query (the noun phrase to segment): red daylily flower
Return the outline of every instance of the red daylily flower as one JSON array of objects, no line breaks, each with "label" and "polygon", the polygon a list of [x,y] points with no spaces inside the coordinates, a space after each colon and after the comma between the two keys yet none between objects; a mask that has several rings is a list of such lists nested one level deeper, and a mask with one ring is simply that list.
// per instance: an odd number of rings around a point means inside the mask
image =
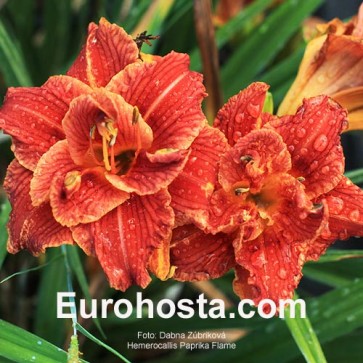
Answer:
[{"label": "red daylily flower", "polygon": [[34,254],[42,253],[46,247],[75,242],[87,253],[97,256],[113,287],[124,290],[134,283],[144,287],[150,282],[148,268],[163,279],[169,271],[168,257],[171,232],[174,222],[174,213],[170,205],[170,196],[166,188],[181,172],[188,158],[190,145],[207,122],[200,108],[205,93],[201,74],[189,71],[189,59],[187,55],[173,52],[163,57],[155,57],[144,63],[139,57],[139,50],[134,40],[119,27],[101,19],[99,26],[91,23],[86,44],[66,76],[53,76],[42,87],[10,88],[0,113],[0,127],[12,137],[16,160],[9,167],[5,184],[13,208],[10,217],[8,250],[13,253],[26,248]]},{"label": "red daylily flower", "polygon": [[[255,83],[229,100],[219,112],[214,126],[225,133],[229,145],[226,151],[214,167],[218,169],[218,182],[208,199],[209,207],[208,221],[204,225],[204,233],[192,224],[202,227],[197,222],[187,217],[187,225],[178,227],[174,232],[171,245],[171,263],[176,267],[175,278],[181,280],[198,280],[219,277],[234,265],[236,273],[234,284],[235,292],[242,298],[252,298],[257,304],[262,298],[278,299],[291,297],[302,276],[301,270],[304,263],[309,260],[316,260],[335,239],[363,235],[363,192],[343,175],[344,159],[339,135],[347,126],[346,111],[325,95],[305,100],[295,115],[278,118],[261,112],[268,87],[262,83]],[[178,183],[179,177],[172,183]]]}]

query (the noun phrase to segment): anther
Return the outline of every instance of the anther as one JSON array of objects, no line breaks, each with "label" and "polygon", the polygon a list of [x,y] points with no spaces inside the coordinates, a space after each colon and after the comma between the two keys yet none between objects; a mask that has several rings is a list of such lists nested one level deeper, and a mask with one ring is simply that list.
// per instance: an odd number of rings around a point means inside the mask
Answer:
[{"label": "anther", "polygon": [[315,211],[321,210],[323,208],[323,204],[321,203],[315,203],[314,202],[313,207],[312,209]]},{"label": "anther", "polygon": [[137,106],[134,106],[133,110],[132,121],[132,125],[135,125],[138,121],[140,114],[139,110]]},{"label": "anther", "polygon": [[251,188],[247,188],[239,187],[238,189],[237,187],[234,191],[234,192],[236,196],[240,196],[240,195],[249,191],[250,189]]},{"label": "anther", "polygon": [[253,157],[250,155],[245,155],[241,156],[240,160],[243,162],[247,163],[253,160]]},{"label": "anther", "polygon": [[297,181],[301,182],[302,184],[305,180],[306,179],[302,176],[298,177],[297,176]]}]

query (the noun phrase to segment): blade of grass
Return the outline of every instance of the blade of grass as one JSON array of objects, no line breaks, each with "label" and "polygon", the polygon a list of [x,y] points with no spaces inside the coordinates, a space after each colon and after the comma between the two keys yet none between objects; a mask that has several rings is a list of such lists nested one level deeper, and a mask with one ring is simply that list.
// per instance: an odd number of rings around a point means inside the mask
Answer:
[{"label": "blade of grass", "polygon": [[[224,46],[236,33],[240,31],[243,23],[253,18],[265,10],[269,6],[270,6],[273,0],[256,0],[240,12],[233,18],[228,22],[216,30],[216,42],[218,49]],[[191,69],[199,71],[201,70],[201,61],[199,51],[196,47],[190,54]]]},{"label": "blade of grass", "polygon": [[322,2],[322,0],[287,0],[275,9],[255,31],[251,32],[245,42],[236,50],[222,69],[222,81],[224,93],[227,98],[236,93],[243,88],[254,79],[274,58],[283,47],[293,34],[297,32],[302,21],[318,7]]},{"label": "blade of grass", "polygon": [[344,286],[351,283],[356,277],[363,278],[363,259],[352,259],[350,260],[343,260],[338,263],[334,262],[328,262],[320,264],[310,262],[305,265],[303,270],[304,276],[306,276],[313,280],[315,280],[330,286],[337,287]]},{"label": "blade of grass", "polygon": [[[326,363],[326,359],[323,352],[318,339],[314,331],[310,321],[308,317],[301,318],[301,306],[297,303],[295,312],[296,316],[292,318],[290,315],[290,311],[289,306],[286,310],[285,321],[293,337],[301,352],[305,358],[306,362],[311,363]],[[294,301],[298,298],[295,294]]]},{"label": "blade of grass", "polygon": [[46,260],[49,261],[57,259],[43,269],[39,286],[37,307],[35,315],[35,328],[34,330],[37,335],[47,337],[47,340],[56,345],[62,345],[65,334],[65,320],[57,319],[56,304],[57,293],[63,291],[67,291],[66,278],[66,272],[63,258],[62,254],[61,249],[58,248],[54,249],[48,249],[46,253]]},{"label": "blade of grass", "polygon": [[271,86],[272,91],[291,79],[296,77],[297,71],[303,55],[304,54],[305,44],[296,50],[291,54],[275,65],[258,77],[258,80],[265,82]]},{"label": "blade of grass", "polygon": [[0,206],[0,270],[7,254],[7,252],[6,245],[8,236],[6,226],[11,208],[10,204],[8,200],[6,200],[5,203]]},{"label": "blade of grass", "polygon": [[[363,298],[363,279],[358,279],[346,286],[335,290],[315,299],[307,300],[306,304],[308,313],[311,323],[315,328],[315,332],[321,344],[328,342],[350,333],[363,326],[363,306],[361,302]],[[257,363],[274,362],[285,363],[299,357],[300,353],[286,326],[282,320],[274,319],[266,325],[266,329],[253,331],[248,335],[236,343],[237,347],[233,350],[215,351],[193,359],[193,363],[211,363],[225,361],[239,361],[243,356],[243,363]]]},{"label": "blade of grass", "polygon": [[[73,273],[76,278],[84,296],[85,297],[89,308],[91,305],[91,296],[89,292],[89,287],[82,263],[79,256],[78,249],[76,246],[71,246],[69,245],[64,247],[67,252],[67,256],[69,264]],[[98,318],[93,319],[93,320],[97,328],[104,339],[106,339],[106,336],[101,326]]]},{"label": "blade of grass", "polygon": [[30,86],[32,83],[28,72],[25,65],[24,58],[21,52],[19,45],[15,41],[9,34],[3,22],[0,19],[0,58],[1,60],[0,65],[0,69],[6,82],[7,86]]},{"label": "blade of grass", "polygon": [[345,175],[345,176],[349,178],[353,183],[358,184],[363,182],[363,168],[359,168],[361,169],[358,169],[346,172]]},{"label": "blade of grass", "polygon": [[85,336],[97,344],[101,346],[109,351],[122,360],[127,363],[131,363],[130,361],[111,347],[106,344],[97,338],[85,329],[79,324],[77,322],[76,326],[77,330]]},{"label": "blade of grass", "polygon": [[347,259],[359,258],[363,258],[363,250],[341,250],[329,249],[325,254],[320,257],[318,261],[314,261],[313,263],[316,264],[330,262],[335,262]]}]

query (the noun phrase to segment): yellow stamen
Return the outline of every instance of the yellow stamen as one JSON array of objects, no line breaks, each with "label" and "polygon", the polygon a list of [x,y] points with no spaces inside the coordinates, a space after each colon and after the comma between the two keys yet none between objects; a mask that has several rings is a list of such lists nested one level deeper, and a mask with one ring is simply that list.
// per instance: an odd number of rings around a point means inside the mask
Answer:
[{"label": "yellow stamen", "polygon": [[[112,120],[107,119],[97,124],[97,129],[102,138],[103,161],[105,166],[106,170],[115,173],[116,171],[115,161],[114,146],[115,145],[118,132],[118,129],[114,127]],[[109,156],[110,158],[111,160],[109,160]],[[110,151],[110,156],[109,154]],[[110,162],[111,161],[111,165]]]}]

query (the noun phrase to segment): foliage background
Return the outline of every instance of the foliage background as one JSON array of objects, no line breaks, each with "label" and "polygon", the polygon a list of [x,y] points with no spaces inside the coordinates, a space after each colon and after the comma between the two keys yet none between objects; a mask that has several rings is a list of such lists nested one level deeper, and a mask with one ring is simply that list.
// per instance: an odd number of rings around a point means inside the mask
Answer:
[{"label": "foliage background", "polygon": [[[307,301],[309,320],[282,321],[277,319],[265,320],[260,318],[223,320],[201,319],[118,319],[111,315],[101,321],[79,319],[78,323],[90,332],[91,336],[79,326],[79,344],[85,361],[110,363],[122,360],[121,354],[133,362],[218,362],[222,360],[237,362],[324,362],[323,351],[328,362],[363,362],[363,258],[362,243],[357,239],[339,244],[318,262],[307,264],[298,294]],[[72,62],[85,38],[88,22],[97,22],[101,16],[122,26],[134,36],[144,30],[162,36],[149,48],[145,45],[143,51],[161,54],[174,50],[191,54],[191,69],[203,71],[194,24],[202,20],[193,16],[193,1],[171,0],[152,1],[146,0],[1,0],[0,5],[0,92],[2,100],[8,87],[40,85],[51,75],[64,73]],[[138,288],[131,288],[125,293],[110,289],[96,261],[87,257],[75,247],[51,249],[43,256],[36,258],[24,251],[16,255],[6,255],[6,221],[10,209],[4,191],[0,190],[0,362],[65,362],[73,321],[56,319],[56,292],[73,289],[79,298],[126,298],[133,302]],[[301,30],[301,23],[313,13],[330,20],[334,15],[346,19],[358,10],[359,1],[307,0],[255,0],[222,25],[216,28],[216,40],[220,65],[221,94],[225,100],[256,79],[270,83],[276,107],[281,100],[295,76],[305,46]],[[237,346],[236,350],[214,351],[135,351],[127,349],[127,341],[136,341],[137,331],[171,331],[209,330],[222,329]],[[166,297],[177,300],[183,297],[195,299],[202,291],[212,297],[222,296],[233,312],[238,301],[231,288],[232,273],[210,283],[198,284],[154,281],[144,292],[144,297],[157,301]],[[363,182],[362,133],[358,131],[343,136],[347,170],[356,169],[355,182]],[[8,164],[12,158],[9,139],[0,133],[0,177],[2,182]],[[206,110],[211,122],[217,105],[207,105]],[[107,347],[113,347],[119,354],[113,354]]]}]

